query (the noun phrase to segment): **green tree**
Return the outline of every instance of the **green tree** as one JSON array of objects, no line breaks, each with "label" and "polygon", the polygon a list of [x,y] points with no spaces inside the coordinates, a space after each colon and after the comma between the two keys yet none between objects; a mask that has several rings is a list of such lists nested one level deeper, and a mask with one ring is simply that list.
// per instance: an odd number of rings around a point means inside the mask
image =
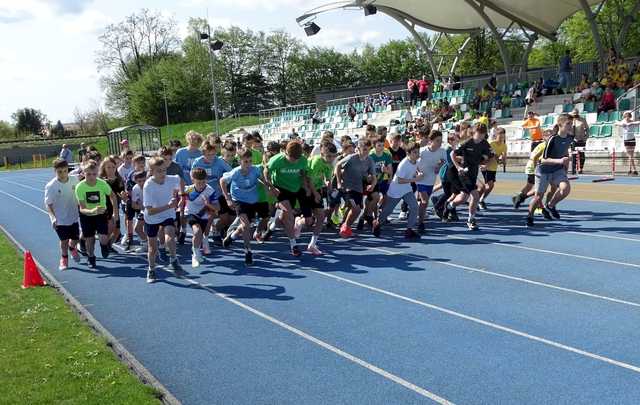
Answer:
[{"label": "green tree", "polygon": [[47,124],[47,117],[41,111],[27,107],[16,111],[12,116],[12,118],[15,123],[16,130],[21,131],[28,132],[32,134],[42,134],[44,129]]},{"label": "green tree", "polygon": [[9,123],[5,121],[0,120],[0,139],[7,140],[11,138],[15,137],[15,130],[13,126]]}]

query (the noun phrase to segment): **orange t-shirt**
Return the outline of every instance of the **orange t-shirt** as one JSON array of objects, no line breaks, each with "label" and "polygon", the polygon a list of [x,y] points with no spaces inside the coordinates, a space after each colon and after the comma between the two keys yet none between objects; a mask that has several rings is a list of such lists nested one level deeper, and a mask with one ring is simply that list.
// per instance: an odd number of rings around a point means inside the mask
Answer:
[{"label": "orange t-shirt", "polygon": [[522,127],[530,130],[531,138],[532,141],[538,141],[542,140],[542,130],[540,125],[540,120],[536,118],[531,118],[524,121]]}]

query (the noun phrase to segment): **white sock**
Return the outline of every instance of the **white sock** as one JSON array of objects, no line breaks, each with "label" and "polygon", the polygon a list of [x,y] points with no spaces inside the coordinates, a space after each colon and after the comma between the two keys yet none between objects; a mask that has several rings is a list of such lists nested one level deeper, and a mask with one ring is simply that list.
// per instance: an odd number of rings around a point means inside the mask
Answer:
[{"label": "white sock", "polygon": [[318,235],[314,235],[316,234],[312,235],[309,245],[310,246],[316,246],[318,241]]},{"label": "white sock", "polygon": [[297,243],[296,239],[290,239],[290,247],[292,248],[296,246],[297,244]]},{"label": "white sock", "polygon": [[274,231],[275,231],[277,227],[276,225],[276,221],[277,220],[273,219],[269,222],[269,230]]}]

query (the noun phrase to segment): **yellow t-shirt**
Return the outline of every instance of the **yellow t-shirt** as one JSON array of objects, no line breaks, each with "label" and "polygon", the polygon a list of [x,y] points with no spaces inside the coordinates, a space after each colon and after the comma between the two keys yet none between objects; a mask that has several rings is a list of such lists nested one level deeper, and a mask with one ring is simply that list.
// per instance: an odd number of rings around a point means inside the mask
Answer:
[{"label": "yellow t-shirt", "polygon": [[486,116],[482,116],[478,119],[478,123],[483,124],[488,128],[489,122],[489,118]]},{"label": "yellow t-shirt", "polygon": [[546,142],[542,142],[531,152],[530,157],[526,165],[525,170],[525,174],[530,175],[535,173],[535,168],[540,158],[543,154],[546,146]]},{"label": "yellow t-shirt", "polygon": [[507,146],[506,143],[500,143],[496,141],[492,141],[490,145],[495,155],[489,162],[487,165],[487,171],[497,171],[498,165],[497,158],[503,154],[506,154],[507,150]]}]

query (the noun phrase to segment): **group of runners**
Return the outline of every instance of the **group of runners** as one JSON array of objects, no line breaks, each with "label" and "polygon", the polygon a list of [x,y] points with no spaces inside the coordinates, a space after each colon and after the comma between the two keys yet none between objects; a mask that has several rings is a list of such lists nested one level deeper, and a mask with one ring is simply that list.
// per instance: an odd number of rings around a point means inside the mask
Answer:
[{"label": "group of runners", "polygon": [[[406,222],[405,238],[418,238],[426,228],[429,203],[441,221],[458,221],[458,206],[468,204],[467,226],[471,230],[478,230],[477,209],[487,209],[487,200],[494,187],[498,166],[507,160],[504,128],[495,128],[490,136],[484,123],[461,122],[446,138],[447,147],[443,148],[443,134],[426,126],[420,128],[408,139],[399,134],[388,134],[385,127],[367,126],[365,135],[356,140],[344,135],[339,141],[327,130],[320,143],[312,147],[297,139],[264,143],[258,132],[243,132],[241,141],[224,140],[212,134],[205,137],[192,130],[185,135],[187,146],[177,149],[165,146],[150,158],[125,149],[120,155],[103,157],[94,149],[85,153],[79,167],[71,171],[65,159],[54,160],[55,177],[45,186],[45,201],[52,224],[60,240],[60,271],[69,268],[69,255],[78,263],[85,254],[89,268],[96,269],[95,237],[99,239],[100,255],[105,259],[111,254],[146,254],[148,262],[147,282],[156,281],[156,266],[160,263],[177,275],[185,273],[178,257],[176,245],[185,243],[187,234],[191,234],[191,266],[196,269],[211,252],[210,240],[216,241],[224,250],[237,241],[243,244],[246,266],[253,263],[251,244],[267,242],[276,231],[287,237],[292,256],[301,256],[305,244],[307,252],[315,256],[323,255],[319,246],[321,234],[333,230],[345,239],[354,237],[354,230],[380,236],[398,204],[403,201],[397,221]],[[559,218],[556,205],[568,195],[570,189],[566,174],[568,162],[570,118],[560,115],[556,128],[545,132],[545,140],[535,146],[527,167],[527,184],[513,200],[516,209],[530,196],[527,225],[533,225],[533,214],[538,207],[548,219]],[[308,243],[298,244],[304,229],[311,231]],[[545,192],[550,184],[551,190],[543,203]]]}]

